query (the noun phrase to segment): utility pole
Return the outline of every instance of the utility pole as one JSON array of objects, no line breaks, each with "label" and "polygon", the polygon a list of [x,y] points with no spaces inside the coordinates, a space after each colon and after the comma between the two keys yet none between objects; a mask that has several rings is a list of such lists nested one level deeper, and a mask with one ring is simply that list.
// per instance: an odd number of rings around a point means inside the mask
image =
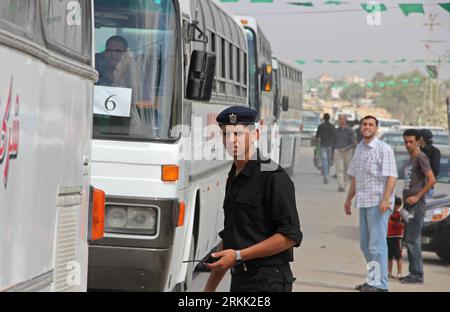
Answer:
[{"label": "utility pole", "polygon": [[427,122],[428,116],[430,117],[434,115],[436,105],[439,101],[439,75],[442,58],[434,59],[436,56],[433,51],[434,45],[448,42],[444,40],[433,40],[433,34],[436,26],[441,26],[442,24],[437,21],[438,13],[430,13],[428,16],[428,22],[424,23],[424,26],[428,27],[428,33],[429,35],[427,40],[421,40],[425,43],[424,45],[428,52],[426,64],[428,75],[424,84],[424,95],[423,100],[422,113],[419,117],[419,123]]}]

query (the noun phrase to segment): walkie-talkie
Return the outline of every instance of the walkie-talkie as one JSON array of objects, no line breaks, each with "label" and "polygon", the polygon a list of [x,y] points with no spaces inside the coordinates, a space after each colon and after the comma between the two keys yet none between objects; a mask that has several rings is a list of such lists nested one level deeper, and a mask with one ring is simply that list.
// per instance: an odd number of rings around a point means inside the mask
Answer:
[{"label": "walkie-talkie", "polygon": [[187,260],[183,261],[183,263],[194,262],[199,262],[208,263],[210,264],[216,262],[218,259],[211,256],[213,255],[209,254],[205,259],[199,260]]}]

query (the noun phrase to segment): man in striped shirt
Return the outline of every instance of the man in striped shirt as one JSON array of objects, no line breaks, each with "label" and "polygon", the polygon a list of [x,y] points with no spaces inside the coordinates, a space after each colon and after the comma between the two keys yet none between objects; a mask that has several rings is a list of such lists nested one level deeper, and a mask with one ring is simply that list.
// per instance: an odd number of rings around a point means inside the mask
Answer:
[{"label": "man in striped shirt", "polygon": [[367,282],[356,287],[357,290],[368,292],[379,292],[388,291],[388,251],[386,238],[388,220],[394,205],[394,191],[397,178],[397,169],[394,154],[391,147],[377,138],[378,120],[370,115],[363,118],[360,123],[363,139],[358,145],[349,168],[348,173],[352,178],[351,186],[344,206],[346,215],[351,215],[352,199],[356,196],[355,206],[360,209],[360,246],[367,263],[368,273]]}]

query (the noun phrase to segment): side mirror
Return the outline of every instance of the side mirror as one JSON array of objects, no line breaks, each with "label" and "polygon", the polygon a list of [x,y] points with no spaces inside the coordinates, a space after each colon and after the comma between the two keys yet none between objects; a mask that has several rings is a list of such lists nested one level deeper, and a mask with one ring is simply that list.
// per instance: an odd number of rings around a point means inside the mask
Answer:
[{"label": "side mirror", "polygon": [[270,64],[263,64],[262,66],[261,85],[261,91],[269,92],[272,90],[273,76],[272,65]]},{"label": "side mirror", "polygon": [[186,93],[186,98],[191,100],[204,101],[209,101],[211,97],[213,82],[215,73],[216,63],[216,54],[214,53],[201,51],[199,50],[194,50],[191,56],[190,66],[188,76],[187,86]]},{"label": "side mirror", "polygon": [[287,96],[283,96],[282,99],[282,110],[284,111],[288,111],[289,109],[289,97]]}]

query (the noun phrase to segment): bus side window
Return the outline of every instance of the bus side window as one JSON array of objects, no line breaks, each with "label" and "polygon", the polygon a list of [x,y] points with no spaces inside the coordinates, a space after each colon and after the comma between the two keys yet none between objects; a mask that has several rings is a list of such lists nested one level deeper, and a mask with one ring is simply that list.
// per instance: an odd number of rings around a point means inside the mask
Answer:
[{"label": "bus side window", "polygon": [[5,28],[17,34],[22,35],[25,33],[30,33],[33,31],[33,27],[35,20],[35,0],[0,0],[0,27]]},{"label": "bus side window", "polygon": [[89,32],[91,21],[90,1],[72,0],[62,0],[58,1],[46,0],[41,0],[41,9],[46,43],[50,48],[68,56],[77,59],[86,63],[90,63],[91,45],[91,33]]}]

